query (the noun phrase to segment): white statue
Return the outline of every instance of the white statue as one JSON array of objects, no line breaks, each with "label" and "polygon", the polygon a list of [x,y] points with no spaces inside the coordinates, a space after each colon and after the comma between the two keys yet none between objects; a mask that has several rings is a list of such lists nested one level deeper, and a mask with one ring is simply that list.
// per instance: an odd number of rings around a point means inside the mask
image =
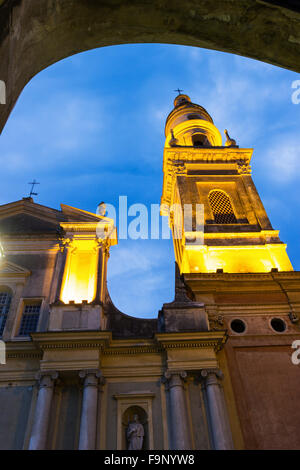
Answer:
[{"label": "white statue", "polygon": [[139,418],[137,414],[136,413],[133,417],[133,421],[129,423],[127,430],[127,438],[129,443],[128,448],[128,450],[140,450],[142,449],[144,434],[144,430],[143,425],[139,422]]}]

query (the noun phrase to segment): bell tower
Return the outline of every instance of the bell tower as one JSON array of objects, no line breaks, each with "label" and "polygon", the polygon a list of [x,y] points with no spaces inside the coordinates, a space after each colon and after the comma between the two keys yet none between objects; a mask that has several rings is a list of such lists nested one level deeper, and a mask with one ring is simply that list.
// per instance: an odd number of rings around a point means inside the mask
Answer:
[{"label": "bell tower", "polygon": [[202,106],[192,103],[188,95],[180,94],[174,99],[174,108],[167,118],[165,129],[166,140],[164,149],[163,168],[164,175],[161,208],[162,215],[168,216],[173,238],[176,261],[181,273],[207,273],[218,272],[237,273],[268,272],[273,270],[292,272],[293,268],[286,252],[286,245],[279,239],[279,231],[273,229],[252,179],[250,163],[253,149],[247,148],[240,148],[225,129],[226,142],[223,146],[221,133],[214,124],[213,119]]}]

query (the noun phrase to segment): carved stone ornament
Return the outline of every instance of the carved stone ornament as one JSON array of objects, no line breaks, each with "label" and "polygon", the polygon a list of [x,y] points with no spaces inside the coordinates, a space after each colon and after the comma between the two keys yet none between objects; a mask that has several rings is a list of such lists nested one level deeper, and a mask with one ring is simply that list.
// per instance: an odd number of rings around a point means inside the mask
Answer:
[{"label": "carved stone ornament", "polygon": [[236,161],[237,165],[237,169],[239,174],[251,174],[251,167],[247,161],[243,160],[238,160]]},{"label": "carved stone ornament", "polygon": [[222,380],[224,379],[224,375],[222,371],[219,369],[202,369],[200,374],[202,378],[206,380],[207,381],[211,378],[215,380],[217,379]]},{"label": "carved stone ornament", "polygon": [[109,257],[109,254],[110,242],[108,238],[103,239],[97,238],[96,243],[97,243],[96,248],[102,247],[103,250],[106,256]]},{"label": "carved stone ornament", "polygon": [[187,377],[187,372],[183,370],[166,370],[161,380],[162,383],[166,384],[170,388],[174,386],[183,386],[184,382]]},{"label": "carved stone ornament", "polygon": [[60,247],[60,251],[63,252],[71,245],[72,240],[70,238],[66,238],[62,237],[58,239],[59,247]]},{"label": "carved stone ornament", "polygon": [[47,370],[49,371],[39,371],[36,375],[36,379],[40,388],[52,388],[54,384],[54,381],[57,380],[59,375],[57,371],[51,370]]},{"label": "carved stone ornament", "polygon": [[186,175],[187,171],[185,163],[181,162],[177,162],[179,163],[173,163],[172,169],[173,171],[173,175]]},{"label": "carved stone ornament", "polygon": [[224,328],[224,317],[221,315],[208,315],[208,318],[211,330],[223,330]]}]

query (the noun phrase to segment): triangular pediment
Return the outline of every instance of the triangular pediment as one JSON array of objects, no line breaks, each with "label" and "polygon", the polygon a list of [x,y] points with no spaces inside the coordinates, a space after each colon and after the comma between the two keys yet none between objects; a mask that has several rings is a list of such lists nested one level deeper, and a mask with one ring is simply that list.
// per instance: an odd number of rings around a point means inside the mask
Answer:
[{"label": "triangular pediment", "polygon": [[59,224],[64,218],[63,214],[59,211],[36,203],[30,198],[25,198],[21,200],[0,206],[0,234],[7,235],[39,234],[54,233],[59,229]]},{"label": "triangular pediment", "polygon": [[23,277],[28,276],[32,273],[27,269],[23,267],[9,261],[5,260],[5,258],[0,260],[0,276],[10,276],[10,275]]},{"label": "triangular pediment", "polygon": [[70,206],[63,204],[61,204],[61,209],[63,214],[67,217],[69,223],[70,222],[97,222],[102,219],[104,218],[99,215],[80,209]]},{"label": "triangular pediment", "polygon": [[49,233],[55,234],[59,227],[59,223],[56,223],[51,220],[46,220],[43,218],[26,213],[23,212],[0,219],[0,233],[4,235],[12,235],[35,234],[40,234]]},{"label": "triangular pediment", "polygon": [[0,235],[29,235],[50,234],[55,235],[60,229],[60,222],[96,222],[106,218],[95,214],[63,204],[61,204],[61,210],[54,209],[35,203],[32,198],[25,198],[21,200],[0,206]]}]

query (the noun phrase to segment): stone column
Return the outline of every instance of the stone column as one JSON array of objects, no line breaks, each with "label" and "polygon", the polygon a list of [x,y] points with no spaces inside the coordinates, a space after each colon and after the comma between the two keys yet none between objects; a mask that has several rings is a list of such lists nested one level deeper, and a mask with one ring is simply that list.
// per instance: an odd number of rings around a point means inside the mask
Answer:
[{"label": "stone column", "polygon": [[97,270],[96,293],[94,299],[92,300],[92,304],[98,305],[101,303],[103,295],[103,287],[102,289],[103,284],[103,280],[104,250],[101,243],[99,242],[98,252],[97,269]]},{"label": "stone column", "polygon": [[46,448],[50,414],[53,394],[53,390],[55,381],[58,377],[58,373],[55,371],[43,371],[38,374],[37,378],[39,381],[39,390],[35,409],[34,420],[28,450],[42,450]]},{"label": "stone column", "polygon": [[171,450],[187,450],[191,449],[190,434],[184,387],[184,380],[188,374],[184,371],[166,371],[164,375],[165,381],[167,381],[168,385],[170,400],[171,431]]},{"label": "stone column", "polygon": [[207,410],[211,431],[213,447],[217,450],[225,450],[234,449],[233,444],[230,426],[227,411],[223,389],[220,380],[224,378],[221,370],[212,370],[202,370],[201,375],[204,380],[204,388],[206,393],[207,405]]},{"label": "stone column", "polygon": [[101,372],[97,369],[92,369],[90,370],[83,370],[79,372],[79,376],[83,379],[83,394],[81,414],[80,433],[78,450],[95,450],[96,446],[96,430],[97,424],[98,390],[99,379],[101,376]]}]

